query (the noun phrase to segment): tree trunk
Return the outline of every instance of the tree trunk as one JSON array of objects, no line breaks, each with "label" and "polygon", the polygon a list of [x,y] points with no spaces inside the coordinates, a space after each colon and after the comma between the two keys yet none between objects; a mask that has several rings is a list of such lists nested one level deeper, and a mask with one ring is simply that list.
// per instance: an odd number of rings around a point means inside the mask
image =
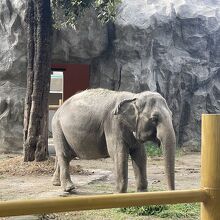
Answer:
[{"label": "tree trunk", "polygon": [[50,0],[27,0],[27,7],[26,21],[27,25],[27,89],[25,102],[24,123],[24,142],[23,146],[24,152],[24,161],[34,161],[32,160],[40,161],[48,159],[48,98],[50,82],[51,62],[51,52],[52,20],[50,2]]}]

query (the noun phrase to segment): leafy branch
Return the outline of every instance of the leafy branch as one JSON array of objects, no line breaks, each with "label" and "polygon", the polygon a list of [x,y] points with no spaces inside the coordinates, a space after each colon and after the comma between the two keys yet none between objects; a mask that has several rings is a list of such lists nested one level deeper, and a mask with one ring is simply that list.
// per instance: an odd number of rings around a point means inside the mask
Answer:
[{"label": "leafy branch", "polygon": [[97,14],[97,18],[103,23],[106,23],[115,19],[116,13],[116,9],[117,5],[122,1],[120,0],[52,0],[52,6],[54,25],[55,28],[59,29],[63,27],[69,27],[76,28],[77,21],[79,17],[81,17],[87,8],[94,8]]}]

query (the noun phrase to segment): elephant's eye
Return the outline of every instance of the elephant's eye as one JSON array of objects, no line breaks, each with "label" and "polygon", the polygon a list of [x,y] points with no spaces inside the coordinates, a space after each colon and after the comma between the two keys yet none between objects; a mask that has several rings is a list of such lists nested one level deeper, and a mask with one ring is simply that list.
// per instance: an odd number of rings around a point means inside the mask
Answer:
[{"label": "elephant's eye", "polygon": [[158,123],[158,116],[153,116],[150,120],[153,125],[157,125]]}]

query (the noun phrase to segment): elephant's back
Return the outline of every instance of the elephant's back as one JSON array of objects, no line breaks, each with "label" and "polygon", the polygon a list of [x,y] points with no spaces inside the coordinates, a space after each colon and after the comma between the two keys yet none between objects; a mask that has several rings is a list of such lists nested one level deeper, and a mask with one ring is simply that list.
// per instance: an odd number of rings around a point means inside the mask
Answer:
[{"label": "elephant's back", "polygon": [[92,158],[99,158],[108,156],[105,137],[104,132],[104,122],[111,117],[113,110],[115,106],[118,101],[118,97],[122,94],[117,92],[103,89],[92,89],[84,91],[73,96],[69,99],[59,108],[54,117],[56,118],[55,120],[59,122],[65,137],[69,145],[73,148],[76,153],[78,157],[83,158],[91,159]]},{"label": "elephant's back", "polygon": [[118,92],[105,89],[88,89],[90,90],[86,90],[75,95],[70,98],[71,104],[79,103],[83,105],[87,105],[91,107],[91,108],[104,107],[107,105],[108,105],[115,102],[119,93]]},{"label": "elephant's back", "polygon": [[133,93],[128,92],[124,92],[114,91],[106,89],[99,88],[97,89],[89,89],[72,96],[70,99],[68,99],[61,108],[66,108],[65,105],[69,105],[69,108],[76,111],[79,110],[84,112],[84,110],[89,113],[93,113],[93,118],[97,112],[99,116],[103,114],[105,114],[111,111],[119,101],[125,99],[126,97],[130,97],[134,95]]},{"label": "elephant's back", "polygon": [[118,104],[122,100],[130,97],[134,95],[133,93],[125,92],[121,92],[113,91],[105,89],[89,89],[74,95],[63,103],[60,107],[55,114],[54,118],[60,121],[62,125],[66,127],[77,126],[78,130],[86,127],[89,129],[95,129],[100,127],[104,120],[111,116],[114,109]]},{"label": "elephant's back", "polygon": [[105,106],[113,104],[109,99],[106,103],[106,99],[110,98],[110,94],[106,94],[102,93],[98,95],[96,91],[92,90],[87,90],[77,94],[68,99],[58,110],[54,116],[54,120],[58,122],[61,126],[62,131],[68,143],[74,150],[79,158],[92,159],[106,157],[108,156],[104,133],[103,122],[107,116],[109,106]]}]

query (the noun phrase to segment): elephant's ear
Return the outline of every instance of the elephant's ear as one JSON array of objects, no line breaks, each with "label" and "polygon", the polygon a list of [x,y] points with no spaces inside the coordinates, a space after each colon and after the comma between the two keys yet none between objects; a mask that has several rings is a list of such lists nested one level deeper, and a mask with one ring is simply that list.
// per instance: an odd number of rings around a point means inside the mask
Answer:
[{"label": "elephant's ear", "polygon": [[131,110],[133,104],[136,99],[137,98],[132,98],[134,99],[127,99],[122,101],[117,105],[113,111],[114,116],[115,115],[122,114],[126,112],[130,112],[128,111]]},{"label": "elephant's ear", "polygon": [[117,105],[113,112],[115,116],[116,115],[120,115],[122,120],[130,127],[132,131],[135,131],[137,118],[137,108],[135,102],[136,98],[132,98],[134,99],[130,99],[124,100]]}]

